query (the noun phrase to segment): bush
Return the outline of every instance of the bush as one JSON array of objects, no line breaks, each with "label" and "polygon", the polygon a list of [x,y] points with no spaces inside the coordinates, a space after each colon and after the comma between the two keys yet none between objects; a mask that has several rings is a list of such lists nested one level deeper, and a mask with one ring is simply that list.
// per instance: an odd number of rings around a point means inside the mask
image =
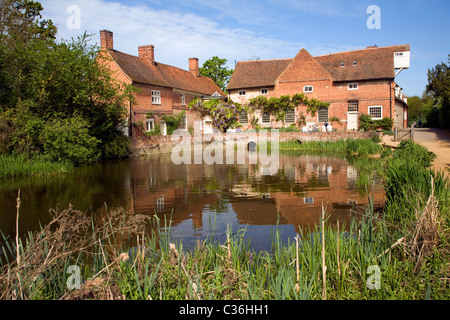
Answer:
[{"label": "bush", "polygon": [[400,158],[406,159],[410,162],[416,162],[420,166],[425,167],[430,167],[432,163],[437,156],[422,145],[416,143],[411,140],[405,140],[400,143],[398,148],[393,155],[394,159],[402,159]]}]

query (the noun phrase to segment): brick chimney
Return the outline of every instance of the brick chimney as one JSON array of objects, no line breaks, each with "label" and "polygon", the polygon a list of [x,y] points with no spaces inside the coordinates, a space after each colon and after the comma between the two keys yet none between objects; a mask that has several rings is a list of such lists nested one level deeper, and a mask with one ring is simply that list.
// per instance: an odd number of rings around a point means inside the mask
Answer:
[{"label": "brick chimney", "polygon": [[103,50],[114,49],[113,42],[113,32],[112,32],[108,30],[102,30],[100,31],[100,35],[101,49]]},{"label": "brick chimney", "polygon": [[194,76],[199,77],[199,69],[198,58],[189,58],[189,70]]},{"label": "brick chimney", "polygon": [[154,63],[155,59],[154,58],[154,46],[152,45],[146,45],[144,46],[140,46],[138,47],[139,55],[140,58],[146,58],[150,60],[150,62]]}]

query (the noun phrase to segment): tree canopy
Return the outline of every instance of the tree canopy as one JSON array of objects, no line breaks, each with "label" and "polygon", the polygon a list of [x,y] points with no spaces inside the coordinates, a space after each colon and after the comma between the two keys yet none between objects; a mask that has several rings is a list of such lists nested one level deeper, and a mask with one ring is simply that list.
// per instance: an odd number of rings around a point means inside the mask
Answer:
[{"label": "tree canopy", "polygon": [[11,1],[6,0],[1,23],[0,66],[0,154],[24,154],[30,157],[43,156],[54,161],[69,160],[76,164],[94,162],[98,160],[124,156],[128,154],[129,142],[123,135],[121,129],[125,118],[123,105],[125,104],[130,88],[116,82],[111,76],[109,70],[97,62],[98,48],[88,45],[89,36],[85,34],[74,40],[57,43],[54,38],[56,30],[51,21],[40,20],[40,12],[43,8],[38,2],[26,0]]},{"label": "tree canopy", "polygon": [[211,78],[220,88],[223,91],[225,91],[230,78],[233,72],[233,70],[226,67],[227,59],[222,59],[214,55],[212,58],[205,61],[202,67],[199,68],[200,75]]},{"label": "tree canopy", "polygon": [[450,63],[450,54],[448,57],[448,64],[442,63],[437,65],[433,68],[428,70],[428,83],[426,87],[426,93],[430,95],[434,100],[434,106],[435,108],[432,112],[431,118],[437,118],[437,124],[441,127],[450,128],[450,71],[449,67]]}]

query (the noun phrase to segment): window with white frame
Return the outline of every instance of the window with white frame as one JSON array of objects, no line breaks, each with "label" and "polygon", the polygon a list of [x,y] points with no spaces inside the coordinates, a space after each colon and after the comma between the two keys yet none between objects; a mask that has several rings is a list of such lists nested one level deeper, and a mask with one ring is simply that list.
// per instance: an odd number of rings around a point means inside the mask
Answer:
[{"label": "window with white frame", "polygon": [[181,94],[181,105],[186,105],[186,103],[185,94]]},{"label": "window with white frame", "polygon": [[160,91],[156,91],[152,90],[151,92],[152,98],[152,104],[161,104],[161,93]]},{"label": "window with white frame", "polygon": [[328,112],[328,108],[324,107],[320,107],[318,110],[318,121],[319,123],[323,123],[328,122],[328,117],[329,119]]},{"label": "window with white frame", "polygon": [[240,90],[238,93],[239,96],[245,96],[246,95],[246,91],[244,90]]},{"label": "window with white frame", "polygon": [[263,88],[262,90],[261,88],[261,94],[263,95],[267,95],[268,93],[268,89],[267,88]]},{"label": "window with white frame", "polygon": [[358,112],[359,106],[358,100],[352,100],[348,101],[348,112]]},{"label": "window with white frame", "polygon": [[368,114],[370,115],[373,120],[378,120],[382,119],[382,106],[369,106],[368,110]]},{"label": "window with white frame", "polygon": [[303,92],[306,93],[313,92],[313,86],[304,86],[303,88]]},{"label": "window with white frame", "polygon": [[295,123],[295,111],[292,109],[290,109],[285,111],[285,115],[284,122],[287,123]]},{"label": "window with white frame", "polygon": [[358,83],[349,83],[348,86],[348,90],[358,90]]},{"label": "window with white frame", "polygon": [[248,113],[244,110],[239,113],[239,124],[247,124],[248,122]]},{"label": "window with white frame", "polygon": [[181,129],[186,130],[187,130],[187,116],[185,115],[183,115],[182,120]]},{"label": "window with white frame", "polygon": [[155,128],[155,124],[154,119],[146,119],[146,129],[149,133],[149,131],[153,131]]},{"label": "window with white frame", "polygon": [[266,112],[261,115],[261,120],[262,124],[270,124],[270,114]]}]

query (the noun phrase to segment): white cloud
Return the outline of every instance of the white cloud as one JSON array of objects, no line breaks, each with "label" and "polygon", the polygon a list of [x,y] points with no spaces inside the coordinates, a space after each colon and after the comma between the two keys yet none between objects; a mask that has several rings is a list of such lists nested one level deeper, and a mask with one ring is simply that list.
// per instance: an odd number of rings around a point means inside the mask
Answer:
[{"label": "white cloud", "polygon": [[[164,10],[157,10],[148,5],[144,6],[140,5],[132,6],[100,0],[64,0],[60,1],[42,0],[41,2],[44,8],[43,18],[52,19],[58,28],[58,38],[68,39],[77,37],[85,31],[89,34],[95,34],[93,41],[99,43],[99,30],[108,29],[114,33],[114,45],[115,49],[131,54],[137,55],[137,46],[142,45],[153,44],[155,48],[155,59],[160,62],[188,69],[188,57],[198,57],[201,63],[215,55],[228,59],[229,66],[234,67],[234,60],[244,60],[256,55],[262,59],[293,57],[302,47],[301,43],[283,41],[265,36],[249,30],[223,26],[212,19],[195,14]],[[71,16],[66,9],[72,5],[79,6],[81,15],[81,29],[70,30],[67,25],[67,21]]]}]

